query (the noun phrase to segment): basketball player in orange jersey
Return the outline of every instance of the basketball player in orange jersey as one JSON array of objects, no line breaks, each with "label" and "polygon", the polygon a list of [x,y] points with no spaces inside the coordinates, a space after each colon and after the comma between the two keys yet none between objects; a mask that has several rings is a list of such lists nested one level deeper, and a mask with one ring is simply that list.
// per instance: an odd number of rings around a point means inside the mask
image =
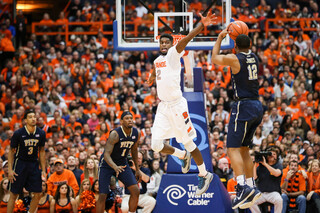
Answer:
[{"label": "basketball player in orange jersey", "polygon": [[[160,36],[160,55],[154,62],[154,69],[148,80],[151,84],[155,78],[156,80],[158,97],[161,101],[158,106],[156,115],[153,127],[151,148],[156,152],[160,152],[178,157],[182,163],[182,172],[186,173],[190,170],[191,158],[193,157],[199,169],[198,186],[195,194],[200,195],[207,190],[214,175],[207,171],[200,151],[193,140],[196,136],[196,132],[191,121],[188,110],[187,101],[182,95],[180,88],[180,80],[181,66],[180,59],[185,53],[184,49],[191,40],[207,26],[213,23],[216,18],[210,11],[205,18],[200,13],[201,23],[195,28],[185,37],[179,41],[177,45],[173,46],[173,37],[167,33]],[[175,137],[177,141],[183,144],[186,150],[186,152],[164,143],[165,139],[173,138]]]},{"label": "basketball player in orange jersey", "polygon": [[223,55],[219,53],[222,41],[229,32],[225,29],[220,33],[212,51],[212,63],[225,66],[230,66],[231,70],[232,81],[235,103],[233,104],[228,128],[227,141],[227,152],[230,159],[232,167],[234,171],[238,185],[236,187],[237,196],[233,201],[233,210],[239,207],[242,209],[249,208],[261,195],[260,191],[255,186],[253,175],[253,163],[249,151],[249,147],[252,143],[252,139],[256,129],[261,124],[263,113],[263,108],[261,102],[258,100],[259,96],[258,91],[259,87],[258,78],[258,73],[259,61],[257,56],[251,52],[250,47],[251,42],[249,36],[242,34],[238,35],[235,40],[236,46],[235,45],[236,54]]}]

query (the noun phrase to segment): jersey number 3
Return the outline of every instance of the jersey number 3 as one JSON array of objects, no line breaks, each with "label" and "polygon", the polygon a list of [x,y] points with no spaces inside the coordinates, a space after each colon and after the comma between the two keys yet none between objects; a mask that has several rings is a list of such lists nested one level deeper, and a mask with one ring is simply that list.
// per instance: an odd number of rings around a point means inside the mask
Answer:
[{"label": "jersey number 3", "polygon": [[28,147],[28,155],[31,155],[33,152],[33,147]]},{"label": "jersey number 3", "polygon": [[251,65],[248,65],[247,69],[248,67],[249,76],[249,80],[257,80],[258,76],[257,78],[257,65],[255,64]]}]

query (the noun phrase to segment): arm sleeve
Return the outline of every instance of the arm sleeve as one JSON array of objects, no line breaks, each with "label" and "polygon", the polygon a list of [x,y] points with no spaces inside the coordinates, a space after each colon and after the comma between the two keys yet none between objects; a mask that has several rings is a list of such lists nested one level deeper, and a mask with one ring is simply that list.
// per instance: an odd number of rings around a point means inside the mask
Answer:
[{"label": "arm sleeve", "polygon": [[302,175],[300,175],[299,180],[299,191],[304,191],[305,193],[306,189],[306,182]]},{"label": "arm sleeve", "polygon": [[17,148],[19,143],[19,135],[17,131],[15,131],[11,139],[10,147],[13,148]]},{"label": "arm sleeve", "polygon": [[50,195],[54,196],[53,193],[53,186],[54,188],[53,184],[52,179],[51,181],[52,177],[52,175],[47,181],[47,193]]},{"label": "arm sleeve", "polygon": [[180,58],[184,55],[185,51],[183,51],[180,53],[178,53],[176,49],[176,45],[174,46],[172,46],[168,51],[167,56],[168,62],[170,65],[170,66],[174,68],[175,67],[180,66],[178,65],[182,62],[180,62]]},{"label": "arm sleeve", "polygon": [[70,171],[69,176],[68,184],[73,188],[75,196],[77,193],[78,195],[79,188],[76,178],[72,171]]}]

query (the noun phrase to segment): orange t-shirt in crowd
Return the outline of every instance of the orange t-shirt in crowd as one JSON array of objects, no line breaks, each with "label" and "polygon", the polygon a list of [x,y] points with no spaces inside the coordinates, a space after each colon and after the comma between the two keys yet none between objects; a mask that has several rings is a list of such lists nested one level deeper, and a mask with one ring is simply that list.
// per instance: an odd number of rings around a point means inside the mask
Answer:
[{"label": "orange t-shirt in crowd", "polygon": [[[94,181],[94,177],[91,177],[89,176],[90,185],[92,185]],[[84,179],[84,173],[82,173],[80,177],[81,183]]]},{"label": "orange t-shirt in crowd", "polygon": [[51,175],[47,181],[48,194],[52,195],[53,196],[55,195],[58,185],[62,183],[66,183],[73,188],[74,192],[74,194],[78,194],[79,188],[76,178],[73,172],[65,168],[61,175],[59,175],[55,172]]},{"label": "orange t-shirt in crowd", "polygon": [[1,39],[0,46],[0,50],[1,50],[5,52],[15,52],[15,49],[12,42],[9,38],[5,37]]},{"label": "orange t-shirt in crowd", "polygon": [[100,39],[102,40],[100,42],[98,38],[97,37],[96,42],[97,42],[101,44],[104,49],[107,49],[108,45],[108,39],[104,38]]},{"label": "orange t-shirt in crowd", "polygon": [[230,192],[235,192],[235,187],[237,184],[236,180],[235,180],[232,178],[228,180],[227,185],[227,190],[230,194]]}]

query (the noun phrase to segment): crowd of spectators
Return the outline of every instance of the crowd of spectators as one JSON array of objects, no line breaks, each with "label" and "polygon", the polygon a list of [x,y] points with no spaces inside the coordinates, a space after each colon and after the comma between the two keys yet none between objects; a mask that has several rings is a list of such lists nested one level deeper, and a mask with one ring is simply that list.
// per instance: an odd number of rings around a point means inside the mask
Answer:
[{"label": "crowd of spectators", "polygon": [[[23,114],[26,109],[34,107],[38,121],[37,125],[47,132],[46,154],[48,173],[48,194],[54,196],[57,186],[52,183],[70,178],[68,184],[72,186],[73,195],[77,197],[81,181],[87,179],[97,195],[96,183],[98,162],[111,130],[119,126],[122,112],[127,109],[134,115],[135,125],[141,132],[139,150],[143,157],[141,166],[151,169],[150,180],[146,187],[148,196],[156,197],[162,174],[166,172],[167,156],[152,151],[150,147],[153,121],[158,102],[155,86],[146,83],[153,61],[158,55],[157,51],[118,52],[113,49],[111,37],[107,38],[100,32],[95,36],[72,36],[67,44],[61,34],[53,37],[45,35],[38,37],[34,34],[29,35],[27,40],[21,37],[21,32],[25,32],[25,19],[21,10],[15,19],[20,24],[13,27],[11,19],[6,19],[0,30],[1,38],[0,46],[3,65],[0,76],[0,136],[1,150],[0,179],[7,177],[7,160],[11,137],[14,131],[23,126]],[[259,57],[260,63],[258,72],[260,100],[264,107],[264,115],[262,123],[254,134],[252,151],[264,151],[272,147],[277,147],[277,161],[281,163],[282,186],[286,180],[294,177],[288,174],[289,163],[294,168],[294,160],[299,163],[299,173],[306,184],[299,200],[320,200],[314,196],[320,191],[319,161],[320,153],[320,122],[319,118],[320,108],[319,101],[320,81],[320,28],[317,22],[278,22],[273,25],[283,28],[283,32],[269,34],[267,40],[263,34],[263,23],[266,18],[303,17],[316,17],[319,12],[317,1],[300,4],[289,1],[274,8],[262,0],[257,8],[252,8],[243,0],[238,7],[232,7],[233,17],[247,22],[250,27],[261,28],[261,32],[251,33],[252,50]],[[232,179],[232,170],[226,151],[226,137],[230,107],[233,102],[230,68],[215,65],[210,63],[210,51],[195,51],[194,58],[197,66],[202,68],[205,79],[204,85],[210,152],[214,169],[226,187]],[[99,2],[73,0],[67,10],[68,16],[61,12],[57,22],[114,20],[115,16],[114,2],[103,1]],[[133,12],[125,18],[147,17],[151,15],[140,5],[128,4],[128,10]],[[161,11],[175,11],[171,1],[150,2],[150,8]],[[207,3],[195,0],[190,7],[193,12],[203,11]],[[301,29],[301,25],[319,28],[314,32],[308,32]],[[115,195],[123,193],[115,182],[112,187]],[[41,23],[51,23],[50,15],[45,13]],[[221,8],[217,6],[213,9],[219,14]],[[290,201],[290,208],[298,207]],[[289,28],[298,28],[293,33]],[[18,46],[13,47],[13,38]],[[67,175],[64,171],[73,171]],[[290,157],[297,154],[297,159]],[[286,190],[278,192],[287,194]],[[225,53],[232,52],[226,49]]]}]

